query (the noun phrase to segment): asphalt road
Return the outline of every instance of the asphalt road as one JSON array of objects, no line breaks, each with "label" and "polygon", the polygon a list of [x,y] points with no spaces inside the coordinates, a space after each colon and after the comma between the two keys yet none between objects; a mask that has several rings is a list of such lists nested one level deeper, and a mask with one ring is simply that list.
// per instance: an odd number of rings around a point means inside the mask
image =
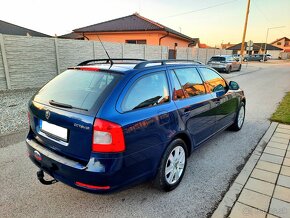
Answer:
[{"label": "asphalt road", "polygon": [[79,191],[60,183],[50,186],[41,185],[36,178],[37,169],[30,161],[26,155],[26,148],[24,142],[0,148],[0,217],[62,217],[66,216],[77,217],[177,217],[206,217],[221,199],[223,194],[227,189],[230,182],[240,169],[249,154],[267,129],[270,123],[268,119],[274,110],[286,91],[290,91],[290,64],[283,65],[257,63],[251,64],[240,72],[235,72],[225,77],[238,82],[245,91],[247,98],[247,110],[246,119],[243,129],[239,132],[232,132],[226,131],[218,135],[194,152],[189,159],[185,175],[181,184],[177,189],[169,193],[163,193],[152,188],[149,183],[140,185],[124,191],[109,195],[95,195]]}]

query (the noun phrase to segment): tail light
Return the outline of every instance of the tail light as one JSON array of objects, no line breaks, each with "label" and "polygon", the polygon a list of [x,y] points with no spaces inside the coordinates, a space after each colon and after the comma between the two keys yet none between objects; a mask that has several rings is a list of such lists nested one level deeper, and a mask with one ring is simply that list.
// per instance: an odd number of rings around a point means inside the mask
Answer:
[{"label": "tail light", "polygon": [[115,123],[114,123],[100,119],[95,119],[94,125],[92,151],[95,152],[121,152],[125,151],[125,145],[123,131],[121,126]]},{"label": "tail light", "polygon": [[30,112],[28,110],[27,114],[28,118],[28,122],[29,126],[31,125],[30,116]]}]

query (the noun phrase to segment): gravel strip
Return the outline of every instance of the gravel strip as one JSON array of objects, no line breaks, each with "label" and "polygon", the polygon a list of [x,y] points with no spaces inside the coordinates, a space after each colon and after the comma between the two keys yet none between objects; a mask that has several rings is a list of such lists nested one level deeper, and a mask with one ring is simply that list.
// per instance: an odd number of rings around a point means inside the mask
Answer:
[{"label": "gravel strip", "polygon": [[9,134],[21,130],[26,129],[28,125],[27,118],[27,105],[29,100],[34,94],[38,89],[28,89],[24,90],[17,90],[4,92],[0,92],[0,136]]}]

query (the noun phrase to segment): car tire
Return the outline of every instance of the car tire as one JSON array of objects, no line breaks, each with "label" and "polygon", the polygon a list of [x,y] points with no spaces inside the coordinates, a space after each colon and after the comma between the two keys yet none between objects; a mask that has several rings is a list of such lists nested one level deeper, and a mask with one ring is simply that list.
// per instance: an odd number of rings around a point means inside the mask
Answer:
[{"label": "car tire", "polygon": [[162,191],[168,192],[174,189],[178,186],[182,179],[186,168],[187,162],[187,149],[186,145],[183,140],[179,139],[175,139],[170,143],[165,152],[163,156],[156,176],[153,183],[156,188]]},{"label": "car tire", "polygon": [[232,67],[230,65],[227,71],[228,74],[231,73]]},{"label": "car tire", "polygon": [[238,71],[241,71],[242,66],[241,63],[238,69]]},{"label": "car tire", "polygon": [[244,102],[241,102],[240,106],[238,111],[234,122],[229,128],[229,129],[233,131],[237,131],[241,130],[242,127],[244,123],[245,115],[245,106]]}]

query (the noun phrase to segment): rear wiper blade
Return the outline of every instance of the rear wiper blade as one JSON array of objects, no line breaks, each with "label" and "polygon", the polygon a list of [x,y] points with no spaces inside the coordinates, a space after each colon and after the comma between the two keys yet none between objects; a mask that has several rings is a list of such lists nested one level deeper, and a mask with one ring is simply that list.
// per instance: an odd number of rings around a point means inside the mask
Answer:
[{"label": "rear wiper blade", "polygon": [[75,109],[84,110],[85,111],[89,111],[87,109],[75,107],[71,105],[63,103],[57,102],[53,100],[49,100],[49,103],[52,105],[64,108]]}]

